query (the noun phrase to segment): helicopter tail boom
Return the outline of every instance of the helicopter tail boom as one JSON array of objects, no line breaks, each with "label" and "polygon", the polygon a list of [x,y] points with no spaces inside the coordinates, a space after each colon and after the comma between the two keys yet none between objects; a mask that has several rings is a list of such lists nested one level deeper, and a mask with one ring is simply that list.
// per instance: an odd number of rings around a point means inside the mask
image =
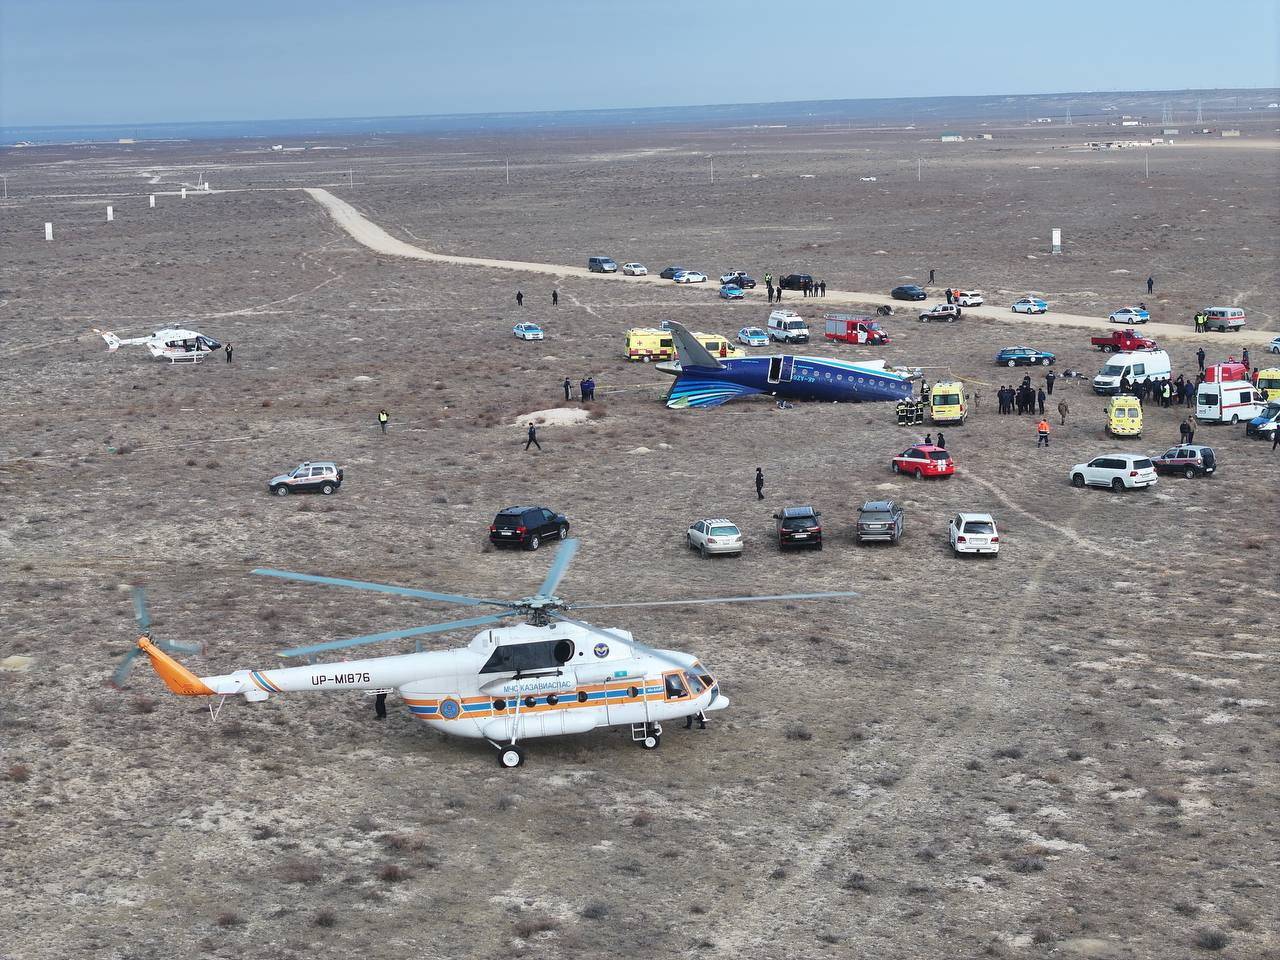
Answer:
[{"label": "helicopter tail boom", "polygon": [[207,684],[145,637],[140,637],[136,645],[148,656],[153,668],[171,692],[181,696],[212,696],[215,692]]}]

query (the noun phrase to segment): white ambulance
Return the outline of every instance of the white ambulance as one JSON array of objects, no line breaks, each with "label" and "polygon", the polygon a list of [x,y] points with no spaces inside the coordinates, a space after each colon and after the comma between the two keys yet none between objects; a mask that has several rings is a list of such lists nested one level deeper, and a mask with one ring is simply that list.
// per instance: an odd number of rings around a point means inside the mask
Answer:
[{"label": "white ambulance", "polygon": [[1200,384],[1196,392],[1196,420],[1209,423],[1237,423],[1251,420],[1265,410],[1266,404],[1253,384],[1247,381],[1236,380],[1223,382],[1205,382]]}]

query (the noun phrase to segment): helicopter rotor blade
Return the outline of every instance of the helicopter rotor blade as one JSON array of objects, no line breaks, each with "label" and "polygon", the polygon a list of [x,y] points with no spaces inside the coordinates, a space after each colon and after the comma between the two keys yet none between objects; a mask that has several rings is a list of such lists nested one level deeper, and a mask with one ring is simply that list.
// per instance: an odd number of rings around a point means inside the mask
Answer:
[{"label": "helicopter rotor blade", "polygon": [[563,577],[579,549],[580,541],[575,538],[562,543],[553,563],[538,591],[540,596],[553,596],[556,588]]},{"label": "helicopter rotor blade", "polygon": [[123,688],[125,680],[127,676],[133,660],[137,657],[141,650],[135,646],[126,653],[113,673],[109,682],[112,687],[119,689]]},{"label": "helicopter rotor blade", "polygon": [[623,643],[635,650],[646,654],[668,663],[681,670],[688,670],[689,664],[680,661],[668,654],[633,639],[629,639],[617,633],[561,614],[553,611],[550,616],[558,620],[578,627],[615,642]]},{"label": "helicopter rotor blade", "polygon": [[135,618],[142,633],[148,633],[152,622],[149,612],[144,588],[136,585],[133,589],[133,599]]},{"label": "helicopter rotor blade", "polygon": [[340,586],[421,599],[425,599],[468,606],[491,605],[504,607],[509,605],[506,601],[449,594],[392,585],[295,573],[291,572],[264,568],[251,570],[253,574],[303,582]]},{"label": "helicopter rotor blade", "polygon": [[291,648],[279,651],[278,655],[282,658],[305,656],[357,646],[361,646],[389,640],[402,639],[487,625],[518,615],[519,611],[509,610],[505,612],[479,617],[445,622],[401,630],[391,631],[310,645]]},{"label": "helicopter rotor blade", "polygon": [[641,601],[605,603],[570,604],[572,610],[632,607],[678,606],[709,604],[822,599],[855,597],[861,595],[857,592],[843,591],[799,594],[768,595],[709,598],[690,598],[673,600]]}]

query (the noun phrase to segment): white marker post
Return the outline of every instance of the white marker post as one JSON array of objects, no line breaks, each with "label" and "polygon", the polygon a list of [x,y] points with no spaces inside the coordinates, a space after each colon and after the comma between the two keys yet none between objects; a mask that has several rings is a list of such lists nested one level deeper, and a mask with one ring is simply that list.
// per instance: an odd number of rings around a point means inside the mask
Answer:
[{"label": "white marker post", "polygon": [[149,205],[152,209],[156,206],[156,198],[154,194],[149,196]]},{"label": "white marker post", "polygon": [[46,241],[52,241],[53,237],[53,224],[49,222],[44,223],[45,233],[45,237]]},{"label": "white marker post", "polygon": [[1061,254],[1061,228],[1052,228],[1051,241],[1052,245],[1051,252],[1053,254]]},{"label": "white marker post", "polygon": [[182,199],[186,199],[187,195],[187,191],[185,187],[184,186],[181,190],[181,197]]},{"label": "white marker post", "polygon": [[114,218],[113,206],[109,205],[106,208],[106,222],[112,222]]}]

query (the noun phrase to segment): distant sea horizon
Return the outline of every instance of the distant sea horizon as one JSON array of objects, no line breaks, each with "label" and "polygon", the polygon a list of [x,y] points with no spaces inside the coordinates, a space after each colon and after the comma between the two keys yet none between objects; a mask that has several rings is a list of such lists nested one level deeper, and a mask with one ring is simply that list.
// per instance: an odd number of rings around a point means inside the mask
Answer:
[{"label": "distant sea horizon", "polygon": [[661,127],[724,128],[748,126],[834,126],[863,124],[932,125],[959,120],[1027,122],[1043,118],[1055,121],[1095,121],[1125,114],[1176,124],[1194,122],[1198,112],[1209,125],[1217,118],[1238,120],[1245,115],[1280,117],[1280,87],[1219,90],[1125,91],[1017,95],[791,101],[787,102],[551,111],[438,114],[395,116],[170,122],[27,125],[0,125],[0,145],[167,140],[200,140],[419,136],[423,135],[516,133]]}]

